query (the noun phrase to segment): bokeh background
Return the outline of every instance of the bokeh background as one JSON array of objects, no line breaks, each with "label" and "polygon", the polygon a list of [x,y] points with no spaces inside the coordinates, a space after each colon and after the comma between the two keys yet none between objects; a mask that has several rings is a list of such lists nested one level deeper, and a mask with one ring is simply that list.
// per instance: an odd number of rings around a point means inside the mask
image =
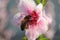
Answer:
[{"label": "bokeh background", "polygon": [[[6,8],[2,10],[7,10],[2,14],[2,12],[0,12],[0,34],[1,36],[5,36],[5,38],[2,37],[0,37],[0,40],[4,39],[3,40],[23,40],[21,39],[24,35],[25,32],[20,30],[20,28],[12,24],[12,19],[13,19],[13,17],[16,13],[19,12],[17,8],[17,4],[18,4],[19,0],[5,0],[5,1],[3,0],[4,1],[3,3],[4,3],[4,5],[6,5],[6,6],[4,6]],[[50,38],[51,40],[60,40],[60,0],[49,0],[48,4],[47,4],[48,5],[46,9],[50,10],[48,12],[50,12],[53,18],[53,23],[52,23],[50,28],[51,28],[50,31],[46,35],[47,37]],[[2,4],[0,4],[0,11],[1,11],[1,8],[3,8],[1,7]],[[5,4],[4,2],[6,2]],[[3,27],[2,25],[4,25]],[[5,39],[5,38],[7,38]],[[6,1],[7,1],[7,2]],[[5,16],[4,15],[5,15]],[[4,17],[3,17],[4,16]],[[6,21],[5,20],[6,20]]]}]

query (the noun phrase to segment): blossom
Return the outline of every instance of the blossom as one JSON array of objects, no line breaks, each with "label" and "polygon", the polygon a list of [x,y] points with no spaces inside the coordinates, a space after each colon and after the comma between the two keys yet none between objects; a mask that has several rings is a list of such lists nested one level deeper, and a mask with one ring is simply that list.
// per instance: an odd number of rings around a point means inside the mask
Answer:
[{"label": "blossom", "polygon": [[31,17],[28,22],[27,25],[28,23],[28,29],[25,29],[26,33],[25,31],[25,34],[28,40],[37,40],[35,39],[39,37],[39,35],[44,34],[48,31],[48,23],[49,25],[52,21],[52,19],[47,16],[46,17],[45,10],[43,10],[43,5],[41,3],[37,5],[35,3],[33,0],[20,0],[18,6],[18,8],[20,12],[15,15],[15,19],[19,20],[18,21],[17,23],[20,23],[21,26],[21,22],[24,18],[25,17],[28,15],[32,16]]}]

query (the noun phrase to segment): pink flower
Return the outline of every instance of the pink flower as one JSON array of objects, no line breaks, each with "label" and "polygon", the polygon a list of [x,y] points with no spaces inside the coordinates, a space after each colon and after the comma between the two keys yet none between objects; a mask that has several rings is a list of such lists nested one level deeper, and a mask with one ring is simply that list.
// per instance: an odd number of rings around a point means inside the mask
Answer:
[{"label": "pink flower", "polygon": [[18,5],[18,9],[21,11],[15,15],[15,19],[19,20],[17,22],[17,23],[21,23],[21,22],[24,18],[25,16],[30,15],[31,17],[28,23],[28,27],[30,28],[24,30],[27,32],[25,32],[26,36],[28,39],[29,40],[37,40],[35,39],[39,37],[39,35],[44,34],[47,32],[48,28],[48,24],[52,22],[51,18],[50,18],[45,15],[45,11],[43,9],[43,5],[41,3],[38,5],[37,6],[33,0],[20,0],[19,4]]}]

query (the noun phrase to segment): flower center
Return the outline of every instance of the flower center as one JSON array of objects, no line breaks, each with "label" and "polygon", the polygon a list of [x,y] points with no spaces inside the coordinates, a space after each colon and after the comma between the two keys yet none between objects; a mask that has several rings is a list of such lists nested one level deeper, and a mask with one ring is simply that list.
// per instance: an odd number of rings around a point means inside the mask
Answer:
[{"label": "flower center", "polygon": [[36,24],[38,19],[38,14],[34,11],[31,12],[33,13],[30,13],[31,18],[30,18],[28,23],[31,24]]}]

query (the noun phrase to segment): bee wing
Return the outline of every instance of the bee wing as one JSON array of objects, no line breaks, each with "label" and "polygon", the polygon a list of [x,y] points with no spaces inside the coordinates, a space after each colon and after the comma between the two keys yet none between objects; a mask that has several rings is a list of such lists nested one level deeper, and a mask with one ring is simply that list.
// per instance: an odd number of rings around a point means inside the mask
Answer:
[{"label": "bee wing", "polygon": [[13,18],[13,24],[16,26],[20,26],[21,22],[23,19],[25,15],[19,12],[15,14]]}]

